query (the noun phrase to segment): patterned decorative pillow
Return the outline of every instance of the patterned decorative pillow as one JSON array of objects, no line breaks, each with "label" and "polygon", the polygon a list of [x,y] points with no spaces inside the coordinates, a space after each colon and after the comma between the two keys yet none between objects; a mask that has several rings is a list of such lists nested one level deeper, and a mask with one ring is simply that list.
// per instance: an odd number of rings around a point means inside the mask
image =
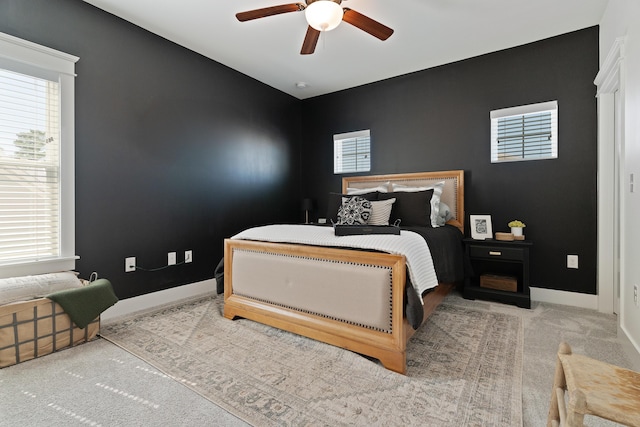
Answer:
[{"label": "patterned decorative pillow", "polygon": [[[355,196],[347,194],[337,193],[330,192],[327,203],[327,210],[326,217],[328,223],[338,223],[337,213],[342,204],[349,198]],[[374,201],[378,199],[378,192],[373,192],[371,193],[357,195],[364,198],[370,201]]]},{"label": "patterned decorative pillow", "polygon": [[372,210],[372,206],[370,201],[360,196],[355,196],[347,199],[341,206],[338,211],[338,224],[359,225],[365,225],[368,223]]}]

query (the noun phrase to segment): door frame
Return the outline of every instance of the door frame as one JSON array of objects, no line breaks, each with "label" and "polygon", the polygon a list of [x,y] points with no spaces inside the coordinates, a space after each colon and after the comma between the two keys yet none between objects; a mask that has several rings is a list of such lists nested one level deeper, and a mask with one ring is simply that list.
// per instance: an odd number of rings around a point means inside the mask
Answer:
[{"label": "door frame", "polygon": [[624,239],[625,233],[623,185],[624,179],[624,93],[624,56],[625,36],[616,39],[594,81],[597,88],[598,128],[598,167],[597,188],[598,210],[598,268],[597,279],[598,311],[608,313],[618,313],[620,309],[620,287],[624,280]]}]

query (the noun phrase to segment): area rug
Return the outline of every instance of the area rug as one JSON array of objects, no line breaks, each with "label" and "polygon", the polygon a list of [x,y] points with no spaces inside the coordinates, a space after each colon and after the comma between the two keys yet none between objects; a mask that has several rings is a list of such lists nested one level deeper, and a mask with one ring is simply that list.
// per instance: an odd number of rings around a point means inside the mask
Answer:
[{"label": "area rug", "polygon": [[244,319],[232,321],[222,317],[223,299],[221,295],[189,302],[111,324],[103,325],[100,335],[171,376],[183,379],[184,384],[216,404],[253,425],[260,426],[498,426],[522,426],[522,379],[523,335],[522,318],[512,315],[441,304],[407,344],[408,371],[406,376],[387,370],[377,362],[348,351]]}]

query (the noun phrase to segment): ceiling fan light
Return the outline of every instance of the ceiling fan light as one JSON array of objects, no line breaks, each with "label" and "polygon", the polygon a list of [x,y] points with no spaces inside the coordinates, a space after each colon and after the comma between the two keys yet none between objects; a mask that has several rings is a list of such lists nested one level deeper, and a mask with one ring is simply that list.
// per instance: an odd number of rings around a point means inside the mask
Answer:
[{"label": "ceiling fan light", "polygon": [[342,20],[344,12],[341,6],[337,3],[331,0],[317,0],[305,8],[305,16],[308,23],[311,27],[319,31],[329,31],[337,27]]}]

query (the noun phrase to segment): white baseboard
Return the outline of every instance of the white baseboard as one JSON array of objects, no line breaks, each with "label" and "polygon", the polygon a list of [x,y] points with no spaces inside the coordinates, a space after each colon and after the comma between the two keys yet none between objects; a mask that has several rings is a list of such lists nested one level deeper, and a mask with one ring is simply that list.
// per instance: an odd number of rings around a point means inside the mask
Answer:
[{"label": "white baseboard", "polygon": [[[177,301],[216,293],[216,283],[215,278],[168,289],[122,300],[101,314],[101,321],[108,321],[118,317],[128,316],[134,313],[173,303]],[[598,310],[598,296],[579,293],[531,287],[530,289],[532,301],[544,302]]]},{"label": "white baseboard", "polygon": [[137,312],[147,311],[154,308],[174,303],[178,301],[190,299],[201,296],[216,294],[216,279],[210,279],[203,281],[180,286],[118,301],[115,305],[104,311],[101,315],[101,322],[108,322],[118,318],[128,316]]},{"label": "white baseboard", "polygon": [[598,296],[589,294],[548,289],[531,287],[530,290],[531,296],[531,300],[534,301],[550,303],[598,310]]}]

